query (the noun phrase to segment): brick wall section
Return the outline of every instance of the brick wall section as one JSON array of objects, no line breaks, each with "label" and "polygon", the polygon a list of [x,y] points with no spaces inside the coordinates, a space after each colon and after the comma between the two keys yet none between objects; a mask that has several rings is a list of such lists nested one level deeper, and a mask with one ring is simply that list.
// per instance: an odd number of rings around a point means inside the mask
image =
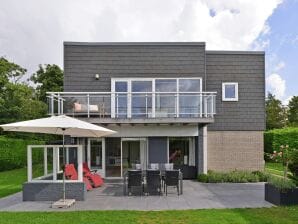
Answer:
[{"label": "brick wall section", "polygon": [[208,170],[222,171],[239,170],[248,170],[252,171],[264,169],[263,150],[263,131],[208,131],[208,149],[207,147],[208,154],[207,161]]},{"label": "brick wall section", "polygon": [[[208,91],[217,91],[216,104],[216,110],[215,123],[208,125],[208,130],[217,131],[233,131],[237,130],[244,131],[261,131],[265,130],[265,56],[263,52],[220,52],[216,51],[214,52],[206,51],[206,64],[207,82],[206,86]],[[238,82],[238,88],[239,98],[238,102],[232,102],[222,101],[222,82]]]},{"label": "brick wall section", "polygon": [[[200,77],[205,78],[205,43],[199,43],[117,43],[73,43],[65,42],[64,47],[64,91],[92,92],[111,91],[111,78],[118,78],[141,77],[155,78],[160,77],[164,78],[169,77]],[[100,74],[100,80],[95,80],[95,74]]]}]

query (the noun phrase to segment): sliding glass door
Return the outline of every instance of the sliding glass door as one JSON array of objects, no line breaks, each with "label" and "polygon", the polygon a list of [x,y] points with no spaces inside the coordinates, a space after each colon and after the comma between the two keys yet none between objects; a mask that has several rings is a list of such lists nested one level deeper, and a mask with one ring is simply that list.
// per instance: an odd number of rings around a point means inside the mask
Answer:
[{"label": "sliding glass door", "polygon": [[146,139],[132,138],[123,138],[122,141],[122,174],[124,174],[130,169],[134,169],[136,164],[141,164],[142,169],[146,169],[147,165],[147,143]]}]

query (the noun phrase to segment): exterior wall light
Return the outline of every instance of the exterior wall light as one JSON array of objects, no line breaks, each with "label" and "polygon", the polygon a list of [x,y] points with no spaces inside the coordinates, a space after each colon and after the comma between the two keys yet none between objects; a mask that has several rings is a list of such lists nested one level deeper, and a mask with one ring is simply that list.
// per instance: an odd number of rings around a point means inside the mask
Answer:
[{"label": "exterior wall light", "polygon": [[95,74],[95,79],[98,80],[99,80],[100,77],[99,74]]}]

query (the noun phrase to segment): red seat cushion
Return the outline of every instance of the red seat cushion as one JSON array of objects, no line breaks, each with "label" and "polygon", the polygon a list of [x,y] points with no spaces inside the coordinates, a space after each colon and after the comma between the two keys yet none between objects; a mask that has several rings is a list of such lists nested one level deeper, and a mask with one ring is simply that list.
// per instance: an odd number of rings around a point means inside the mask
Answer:
[{"label": "red seat cushion", "polygon": [[93,187],[98,187],[102,186],[104,182],[102,178],[99,174],[95,173],[92,173],[89,168],[87,164],[88,163],[83,163],[83,170],[84,176],[88,178],[92,183]]},{"label": "red seat cushion", "polygon": [[[70,180],[78,180],[78,175],[76,170],[74,166],[74,164],[66,164],[65,166],[64,173],[65,177]],[[92,188],[92,186],[89,179],[88,178],[84,176],[83,179],[83,181],[86,185],[87,190],[91,190]]]}]

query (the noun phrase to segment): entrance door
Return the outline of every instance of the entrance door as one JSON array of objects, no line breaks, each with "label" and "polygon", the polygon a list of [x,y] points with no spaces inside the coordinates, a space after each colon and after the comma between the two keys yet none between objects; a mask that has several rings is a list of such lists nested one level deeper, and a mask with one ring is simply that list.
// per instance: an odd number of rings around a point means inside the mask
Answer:
[{"label": "entrance door", "polygon": [[133,168],[136,164],[141,164],[142,168],[146,170],[147,164],[147,144],[146,139],[137,139],[133,138],[129,139],[130,138],[123,138],[122,141],[122,176],[128,170]]},{"label": "entrance door", "polygon": [[88,145],[87,158],[88,165],[91,169],[95,169],[96,170],[103,176],[105,176],[104,167],[104,163],[105,163],[104,159],[105,155],[104,144],[102,139],[89,139]]}]

